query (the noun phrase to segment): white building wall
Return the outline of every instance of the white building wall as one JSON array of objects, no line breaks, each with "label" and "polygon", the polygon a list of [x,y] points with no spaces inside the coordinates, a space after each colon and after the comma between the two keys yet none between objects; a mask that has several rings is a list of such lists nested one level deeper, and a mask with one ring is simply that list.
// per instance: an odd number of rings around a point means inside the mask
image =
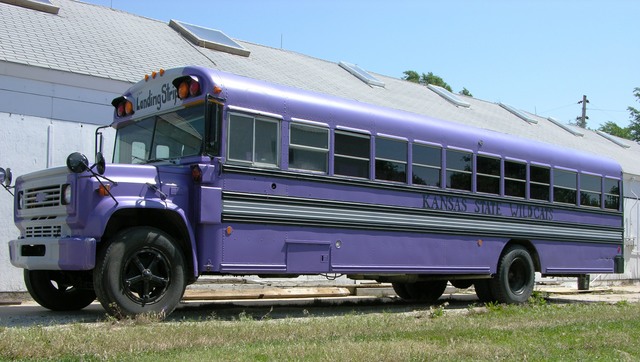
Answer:
[{"label": "white building wall", "polygon": [[[72,152],[77,151],[85,153],[91,162],[94,157],[94,134],[97,126],[111,124],[113,110],[110,101],[129,87],[129,83],[73,74],[4,62],[0,62],[0,167],[11,168],[14,178],[20,175],[41,169],[65,165],[67,156]],[[0,188],[0,292],[25,291],[21,269],[13,267],[9,262],[8,241],[17,237],[19,233],[13,222],[13,197]],[[110,161],[113,150],[115,131],[109,128],[103,131],[105,138],[105,157]]]},{"label": "white building wall", "polygon": [[[0,166],[5,168],[10,167],[14,177],[34,171],[50,167],[65,166],[66,158],[71,152],[78,151],[86,154],[91,161],[94,154],[94,133],[97,126],[93,125],[66,121],[57,121],[44,118],[5,113],[0,113]],[[13,222],[13,197],[7,192],[0,190],[0,274],[0,292],[20,291],[25,290],[22,275],[22,269],[15,268],[9,263],[8,241],[17,237],[19,233]],[[107,159],[111,157],[115,132],[111,129],[107,129],[105,133],[105,152]]]},{"label": "white building wall", "polygon": [[607,274],[591,275],[591,281],[592,285],[597,285],[596,283],[600,281],[607,283],[608,282],[636,280],[640,279],[640,180],[640,176],[635,175],[625,174],[623,177],[623,185],[624,227],[624,249],[625,271],[623,274]]},{"label": "white building wall", "polygon": [[640,176],[632,175],[625,175],[624,186],[623,184],[625,220],[624,222],[625,232],[625,276],[631,279],[636,279],[640,278]]}]

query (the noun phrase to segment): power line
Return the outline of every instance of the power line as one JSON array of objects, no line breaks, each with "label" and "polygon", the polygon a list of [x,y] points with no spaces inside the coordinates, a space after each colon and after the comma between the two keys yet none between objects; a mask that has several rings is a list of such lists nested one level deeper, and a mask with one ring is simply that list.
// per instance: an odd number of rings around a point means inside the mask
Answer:
[{"label": "power line", "polygon": [[629,111],[627,110],[617,110],[605,109],[593,108],[589,107],[588,110],[607,112],[616,112],[625,113]]},{"label": "power line", "polygon": [[556,107],[551,109],[545,110],[540,113],[544,114],[561,109],[562,109],[574,106],[575,104],[576,103],[572,103],[568,104]]}]

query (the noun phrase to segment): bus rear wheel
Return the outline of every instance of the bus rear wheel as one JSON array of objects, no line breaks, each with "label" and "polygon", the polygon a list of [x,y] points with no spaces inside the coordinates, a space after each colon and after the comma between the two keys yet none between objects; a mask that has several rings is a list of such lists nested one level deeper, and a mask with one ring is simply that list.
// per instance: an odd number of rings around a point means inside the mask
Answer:
[{"label": "bus rear wheel", "polygon": [[491,284],[491,280],[487,279],[482,279],[474,281],[474,288],[477,296],[481,303],[490,303],[496,301],[492,293]]},{"label": "bus rear wheel", "polygon": [[99,255],[93,277],[95,290],[99,301],[108,313],[119,318],[141,314],[154,313],[161,317],[165,317],[173,311],[178,304],[184,292],[186,284],[184,255],[171,236],[158,229],[147,227],[133,227],[122,231],[113,238],[108,246],[101,251]]},{"label": "bus rear wheel", "polygon": [[96,299],[96,295],[93,290],[85,288],[86,285],[90,285],[90,273],[88,278],[86,272],[78,271],[42,270],[30,270],[24,269],[24,275],[25,285],[30,295],[37,303],[46,308],[55,311],[71,311],[83,309],[90,304]]},{"label": "bus rear wheel", "polygon": [[391,284],[395,292],[401,299],[406,300],[411,300],[412,298],[410,294],[408,292],[406,287],[407,283],[401,283],[395,282]]},{"label": "bus rear wheel", "polygon": [[408,283],[404,284],[405,289],[411,300],[413,300],[430,303],[437,301],[441,297],[445,290],[447,285],[447,280],[435,280],[431,281],[424,281],[412,283]]},{"label": "bus rear wheel", "polygon": [[535,271],[533,262],[528,250],[521,246],[517,245],[507,249],[501,257],[498,266],[497,273],[490,282],[492,296],[500,303],[515,304],[527,302],[531,296],[533,292],[535,280]]},{"label": "bus rear wheel", "polygon": [[463,280],[457,279],[453,279],[449,281],[453,287],[460,289],[467,289],[471,287],[474,283],[474,281],[469,279],[461,279]]}]

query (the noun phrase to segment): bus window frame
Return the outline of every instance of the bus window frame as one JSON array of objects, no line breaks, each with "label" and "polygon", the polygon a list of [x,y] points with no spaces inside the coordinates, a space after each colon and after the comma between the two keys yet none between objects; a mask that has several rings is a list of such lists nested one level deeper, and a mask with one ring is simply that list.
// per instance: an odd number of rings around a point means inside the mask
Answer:
[{"label": "bus window frame", "polygon": [[[270,117],[259,113],[235,111],[231,111],[227,113],[226,150],[225,154],[229,163],[253,167],[275,169],[280,168],[281,162],[281,143],[282,137],[281,124],[282,119],[279,117]],[[231,156],[231,134],[233,129],[231,119],[233,115],[252,119],[252,138],[251,161],[233,158]],[[256,161],[256,121],[276,124],[276,148],[275,152],[276,164]]]},{"label": "bus window frame", "polygon": [[[410,149],[411,163],[411,175],[410,180],[412,185],[419,187],[442,188],[445,183],[443,183],[443,170],[444,152],[444,148],[442,144],[429,142],[419,140],[415,140],[411,145]],[[415,155],[416,153],[414,148],[415,146],[429,148],[436,150],[439,155],[439,162],[435,165],[431,165],[419,163],[415,161],[416,159]],[[416,183],[414,181],[415,174],[414,173],[414,169],[417,165],[420,168],[428,169],[433,170],[437,170],[438,178],[437,184],[433,185]]]},{"label": "bus window frame", "polygon": [[[489,195],[504,196],[504,181],[504,161],[500,155],[482,152],[478,152],[476,155],[475,174],[475,178],[476,192],[482,194]],[[481,158],[491,159],[498,162],[498,174],[496,175],[488,174],[480,172],[479,159]],[[496,193],[483,191],[479,191],[480,177],[491,179],[498,179],[498,189]]]},{"label": "bus window frame", "polygon": [[[470,192],[474,191],[474,178],[473,176],[475,172],[474,166],[475,164],[475,154],[472,150],[449,146],[445,150],[444,160],[445,180],[445,188],[449,190],[454,190]],[[450,168],[449,155],[449,151],[453,152],[462,153],[468,154],[471,158],[468,162],[470,166],[470,170],[461,170]],[[450,182],[449,171],[453,172],[457,172],[469,176],[469,188],[457,188],[450,186]]]},{"label": "bus window frame", "polygon": [[[329,163],[331,147],[331,131],[327,125],[322,123],[292,118],[292,122],[290,122],[288,132],[289,130],[288,151],[287,155],[288,159],[289,170],[309,173],[321,175],[327,175],[329,172]],[[291,167],[291,154],[292,150],[299,150],[315,152],[324,154],[325,160],[325,170],[323,171],[314,170],[296,167]],[[294,127],[304,127],[313,129],[326,131],[326,149],[317,147],[293,143],[292,133]]]},{"label": "bus window frame", "polygon": [[[510,198],[522,200],[524,199],[528,199],[527,186],[529,183],[529,178],[530,172],[529,167],[529,163],[525,160],[506,157],[503,162],[504,196]],[[516,165],[524,166],[524,178],[521,179],[519,178],[508,177],[507,172],[508,163]],[[520,184],[523,186],[523,196],[507,194],[508,189],[507,184],[508,182],[512,182]]]},{"label": "bus window frame", "polygon": [[[334,176],[351,178],[365,180],[370,180],[371,176],[372,138],[373,138],[369,132],[352,129],[345,127],[338,127],[333,133],[333,168],[330,173]],[[367,158],[342,154],[338,154],[337,138],[336,135],[341,135],[349,137],[360,138],[368,140]],[[356,176],[340,173],[336,173],[336,166],[338,163],[338,158],[360,161],[367,161],[366,176]]]},{"label": "bus window frame", "polygon": [[[620,211],[622,204],[623,197],[622,192],[622,180],[623,179],[609,176],[603,176],[603,199],[602,206],[605,210],[616,211]],[[607,191],[607,180],[612,181],[617,181],[618,194],[614,194]],[[617,204],[617,208],[613,208],[607,207],[607,196],[615,197],[618,199]]]},{"label": "bus window frame", "polygon": [[[552,201],[555,204],[569,205],[578,206],[578,174],[579,174],[578,170],[574,169],[565,168],[560,166],[556,166],[551,169],[553,170],[552,177],[553,196]],[[569,173],[573,173],[575,176],[575,189],[563,186],[558,186],[556,182],[556,173],[557,171]],[[561,201],[557,201],[556,196],[556,188],[567,190],[571,190],[575,192],[575,200],[573,203]]]},{"label": "bus window frame", "polygon": [[[383,134],[377,134],[374,140],[375,145],[374,146],[374,159],[375,167],[374,178],[376,181],[397,183],[405,184],[408,183],[409,165],[409,144],[408,139],[400,137]],[[378,161],[401,164],[405,165],[404,166],[404,180],[395,180],[380,178],[378,178]],[[385,141],[383,142],[393,142],[402,143],[404,146],[404,160],[397,160],[384,157],[379,157],[378,147],[380,139]]]},{"label": "bus window frame", "polygon": [[[544,202],[552,202],[552,166],[548,164],[537,163],[535,162],[529,162],[528,185],[528,200],[534,200]],[[547,183],[536,181],[532,181],[533,172],[533,168],[544,169],[548,170],[548,179]],[[536,198],[532,197],[531,187],[532,185],[541,186],[547,186],[547,198],[545,199]]]},{"label": "bus window frame", "polygon": [[[597,174],[583,171],[579,173],[579,191],[580,199],[579,197],[580,206],[598,209],[602,208],[603,184],[603,180],[602,175]],[[585,189],[583,181],[583,176],[591,177],[595,177],[599,179],[600,191]],[[596,194],[599,196],[595,199],[598,201],[598,205],[596,206],[585,204],[583,202],[583,193],[592,194]]]}]

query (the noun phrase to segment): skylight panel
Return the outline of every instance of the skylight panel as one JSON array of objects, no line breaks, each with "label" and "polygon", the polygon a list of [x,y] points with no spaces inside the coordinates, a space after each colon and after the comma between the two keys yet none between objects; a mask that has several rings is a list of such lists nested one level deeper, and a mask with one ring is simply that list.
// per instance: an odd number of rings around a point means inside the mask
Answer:
[{"label": "skylight panel", "polygon": [[190,41],[199,46],[210,49],[226,52],[232,54],[248,57],[250,55],[250,51],[246,49],[219,30],[189,24],[172,19],[168,25],[184,36]]},{"label": "skylight panel", "polygon": [[539,122],[525,113],[509,105],[503,103],[499,103],[500,106],[523,120],[531,124],[536,124]]},{"label": "skylight panel", "polygon": [[461,99],[455,95],[444,88],[436,85],[428,84],[427,87],[431,90],[436,93],[443,98],[453,104],[459,107],[470,108],[471,104]]},{"label": "skylight panel", "polygon": [[0,0],[1,3],[5,3],[18,6],[29,9],[45,12],[53,14],[58,14],[59,10],[59,7],[54,5],[48,0]]},{"label": "skylight panel", "polygon": [[385,83],[379,80],[373,76],[365,70],[354,64],[341,61],[339,64],[341,67],[362,81],[371,86],[384,87]]},{"label": "skylight panel", "polygon": [[557,120],[552,117],[549,117],[546,119],[553,123],[559,127],[572,134],[575,136],[583,137],[585,135],[584,134],[572,128],[565,124],[564,124]]},{"label": "skylight panel", "polygon": [[597,130],[596,129],[596,133],[608,140],[621,147],[626,148],[630,148],[631,146],[623,142],[617,138],[607,133]]}]

